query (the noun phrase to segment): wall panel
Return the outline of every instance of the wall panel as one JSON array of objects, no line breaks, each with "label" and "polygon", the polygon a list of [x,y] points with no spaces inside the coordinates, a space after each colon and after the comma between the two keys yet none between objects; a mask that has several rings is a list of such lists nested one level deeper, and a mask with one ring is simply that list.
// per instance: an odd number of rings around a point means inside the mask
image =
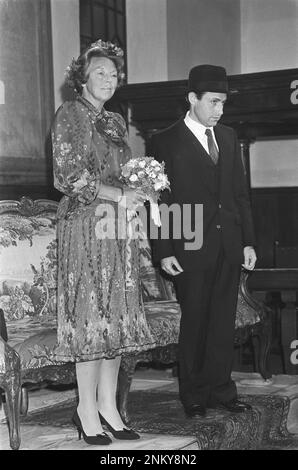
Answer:
[{"label": "wall panel", "polygon": [[0,39],[1,43],[0,62],[0,80],[4,83],[5,97],[4,103],[0,105],[0,184],[2,188],[1,193],[5,193],[5,186],[30,186],[35,185],[46,186],[48,181],[50,160],[47,151],[47,137],[54,111],[52,69],[51,21],[49,0],[1,0],[0,5]]}]

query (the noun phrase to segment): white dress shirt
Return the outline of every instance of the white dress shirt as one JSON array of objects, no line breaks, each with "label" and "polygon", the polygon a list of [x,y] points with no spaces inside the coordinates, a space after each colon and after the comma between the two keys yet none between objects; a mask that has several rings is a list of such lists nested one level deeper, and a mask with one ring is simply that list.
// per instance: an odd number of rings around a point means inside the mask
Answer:
[{"label": "white dress shirt", "polygon": [[188,111],[184,119],[184,121],[186,125],[199,141],[209,155],[208,141],[205,133],[206,129],[210,129],[216,146],[219,151],[219,149],[218,144],[217,144],[213,127],[206,127],[200,123],[192,119],[189,115],[189,111]]}]

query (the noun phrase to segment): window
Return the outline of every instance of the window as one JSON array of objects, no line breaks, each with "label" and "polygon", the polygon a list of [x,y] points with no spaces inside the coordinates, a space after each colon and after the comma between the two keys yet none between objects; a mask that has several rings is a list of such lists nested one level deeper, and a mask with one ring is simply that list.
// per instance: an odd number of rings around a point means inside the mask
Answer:
[{"label": "window", "polygon": [[125,0],[80,0],[80,33],[81,51],[92,42],[101,39],[105,41],[110,41],[116,44],[124,50],[126,56],[126,7]]}]

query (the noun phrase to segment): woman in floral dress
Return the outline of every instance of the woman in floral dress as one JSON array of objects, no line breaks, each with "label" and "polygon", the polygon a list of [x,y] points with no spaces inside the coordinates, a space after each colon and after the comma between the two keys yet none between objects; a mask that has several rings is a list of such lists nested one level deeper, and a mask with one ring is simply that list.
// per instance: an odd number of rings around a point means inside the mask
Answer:
[{"label": "woman in floral dress", "polygon": [[114,437],[122,439],[136,439],[140,436],[132,430],[126,429],[116,407],[116,389],[121,356],[154,347],[154,342],[146,322],[140,288],[138,240],[127,237],[119,236],[119,227],[126,223],[126,210],[131,211],[144,202],[146,196],[140,191],[124,187],[119,179],[121,166],[132,156],[128,145],[125,121],[119,114],[106,111],[103,106],[113,95],[121,80],[123,64],[122,50],[114,45],[97,40],[68,68],[67,82],[78,92],[77,100],[65,102],[57,111],[52,129],[55,187],[64,194],[58,208],[58,343],[56,351],[57,360],[75,362],[79,396],[79,403],[73,418],[75,425],[89,444],[109,444],[112,440],[103,432],[102,423],[106,424]]}]

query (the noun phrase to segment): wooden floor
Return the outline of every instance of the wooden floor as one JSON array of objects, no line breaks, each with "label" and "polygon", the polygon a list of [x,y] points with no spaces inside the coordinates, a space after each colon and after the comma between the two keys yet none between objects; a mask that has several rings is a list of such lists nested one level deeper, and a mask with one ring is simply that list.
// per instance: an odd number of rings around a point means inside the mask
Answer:
[{"label": "wooden floor", "polygon": [[[21,450],[100,450],[136,450],[193,450],[197,449],[197,444],[193,436],[183,436],[142,434],[139,441],[120,441],[115,440],[108,446],[89,446],[82,440],[78,440],[76,431],[73,427],[57,429],[53,427],[21,425]],[[233,377],[236,382],[239,394],[247,393],[256,394],[279,394],[286,395],[292,398],[288,421],[288,431],[298,434],[298,376],[280,375],[273,376],[272,380],[266,383],[260,378],[259,374],[253,373],[234,372]],[[170,389],[178,389],[177,379],[173,377],[170,370],[138,369],[131,389],[142,390],[161,387],[165,390]],[[76,396],[76,389],[69,389],[62,391],[44,388],[44,389],[30,391],[30,407],[29,412],[67,400],[72,397]],[[9,450],[8,431],[3,408],[0,412],[0,450]]]}]

